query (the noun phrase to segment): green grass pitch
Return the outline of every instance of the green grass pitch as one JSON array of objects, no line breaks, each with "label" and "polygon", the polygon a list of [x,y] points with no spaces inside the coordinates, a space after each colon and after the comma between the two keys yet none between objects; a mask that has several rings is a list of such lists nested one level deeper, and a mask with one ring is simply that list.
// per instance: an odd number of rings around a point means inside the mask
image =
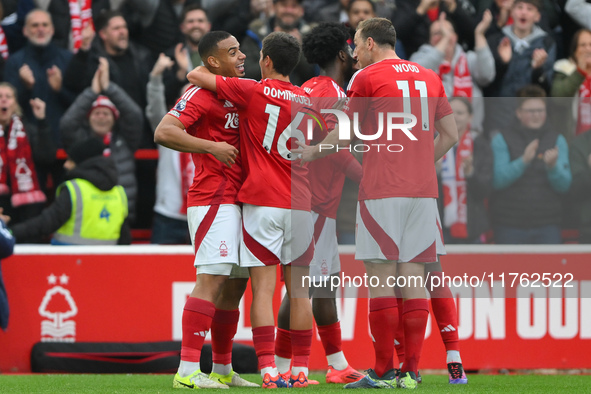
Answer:
[{"label": "green grass pitch", "polygon": [[[186,390],[172,389],[172,375],[153,375],[149,374],[133,375],[47,374],[31,374],[29,375],[0,375],[0,393],[158,393],[189,392]],[[546,394],[554,392],[569,393],[591,393],[591,375],[571,375],[559,374],[557,375],[469,375],[469,385],[450,386],[447,382],[447,375],[429,375],[423,376],[423,383],[418,386],[418,393],[542,393]],[[330,393],[343,392],[342,385],[324,384],[324,374],[312,374],[312,378],[321,381],[320,385],[297,390],[303,390],[308,393]],[[228,390],[204,390],[219,392],[254,392],[262,389],[252,388],[232,388]],[[260,383],[261,379],[259,375],[240,375],[251,381]],[[352,390],[353,393],[367,390]]]}]

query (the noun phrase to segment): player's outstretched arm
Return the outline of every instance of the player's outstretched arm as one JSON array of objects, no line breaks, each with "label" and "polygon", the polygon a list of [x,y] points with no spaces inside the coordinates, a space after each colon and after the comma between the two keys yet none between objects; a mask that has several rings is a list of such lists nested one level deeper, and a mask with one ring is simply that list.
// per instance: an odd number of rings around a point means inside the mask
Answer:
[{"label": "player's outstretched arm", "polygon": [[435,139],[435,146],[434,150],[435,156],[435,162],[442,158],[448,150],[452,148],[458,141],[458,135],[457,128],[453,114],[449,114],[440,119],[435,122],[435,127],[439,134]]},{"label": "player's outstretched arm", "polygon": [[155,130],[154,139],[155,143],[159,144],[168,148],[183,152],[198,153],[208,153],[212,155],[221,162],[229,167],[235,163],[238,151],[234,146],[225,142],[216,142],[191,136],[185,132],[183,124],[175,117],[167,114],[163,118]]},{"label": "player's outstretched arm", "polygon": [[216,75],[212,73],[204,66],[198,66],[186,75],[189,82],[195,85],[211,91],[215,92],[217,91],[216,84]]},{"label": "player's outstretched arm", "polygon": [[327,135],[323,141],[315,145],[309,146],[298,141],[295,143],[300,147],[291,151],[292,153],[299,154],[302,162],[308,162],[323,158],[331,154],[338,152],[338,148],[343,148],[349,145],[352,139],[352,131],[343,131],[344,134],[339,131],[339,127],[337,126]]}]

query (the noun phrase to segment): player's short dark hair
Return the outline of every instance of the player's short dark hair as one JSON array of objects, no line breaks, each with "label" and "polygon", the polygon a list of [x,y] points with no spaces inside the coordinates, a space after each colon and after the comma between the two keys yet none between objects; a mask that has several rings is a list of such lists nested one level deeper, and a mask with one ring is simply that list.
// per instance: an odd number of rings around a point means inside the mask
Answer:
[{"label": "player's short dark hair", "polygon": [[349,13],[351,9],[353,4],[357,2],[366,2],[370,4],[375,15],[376,11],[376,6],[374,2],[370,0],[350,0],[346,10],[347,12],[348,13]]},{"label": "player's short dark hair", "polygon": [[214,55],[218,48],[218,43],[232,36],[231,34],[225,31],[210,31],[204,35],[201,39],[199,43],[198,51],[203,63],[207,63],[206,62],[207,57]]},{"label": "player's short dark hair", "polygon": [[361,37],[365,40],[370,37],[371,37],[376,44],[380,46],[389,46],[393,49],[395,48],[396,40],[396,31],[390,20],[383,18],[370,18],[359,23],[357,31],[360,31]]},{"label": "player's short dark hair", "polygon": [[535,84],[532,84],[521,87],[516,94],[517,100],[517,104],[518,104],[517,108],[521,108],[524,102],[530,99],[539,98],[543,100],[547,97],[546,91],[540,86]]},{"label": "player's short dark hair", "polygon": [[112,10],[103,10],[98,16],[95,22],[95,28],[97,32],[102,30],[106,27],[107,27],[111,19],[115,18],[116,17],[120,17],[124,18],[123,14],[121,12]]},{"label": "player's short dark hair", "polygon": [[189,5],[185,6],[182,10],[179,21],[180,20],[182,24],[184,22],[186,18],[188,13],[199,10],[203,11],[209,21],[209,17],[207,11],[198,4],[194,3],[190,3]]},{"label": "player's short dark hair", "polygon": [[301,47],[296,38],[284,32],[272,32],[263,39],[262,46],[262,54],[264,59],[267,55],[273,62],[274,70],[282,75],[287,76],[294,70],[299,60],[301,52]]},{"label": "player's short dark hair", "polygon": [[309,63],[313,64],[317,64],[323,69],[334,60],[338,54],[340,50],[347,51],[347,41],[350,37],[349,31],[343,24],[335,22],[322,22],[303,37],[302,48],[304,55]]}]

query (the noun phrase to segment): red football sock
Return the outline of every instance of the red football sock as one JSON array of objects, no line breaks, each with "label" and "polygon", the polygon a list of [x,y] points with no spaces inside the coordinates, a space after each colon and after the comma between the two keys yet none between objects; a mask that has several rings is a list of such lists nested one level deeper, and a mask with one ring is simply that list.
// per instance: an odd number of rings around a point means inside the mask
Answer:
[{"label": "red football sock", "polygon": [[277,328],[277,332],[275,342],[275,355],[287,359],[291,359],[292,355],[291,331],[280,328]]},{"label": "red football sock", "polygon": [[332,324],[323,326],[317,326],[318,332],[324,349],[327,356],[341,351],[342,349],[341,327],[339,321]]},{"label": "red football sock", "polygon": [[403,298],[397,294],[398,314],[398,322],[397,327],[395,331],[395,348],[397,355],[399,364],[397,366],[404,362],[405,355],[404,340],[404,329],[402,321],[403,307]]},{"label": "red football sock", "polygon": [[215,305],[211,302],[193,297],[189,297],[185,304],[182,317],[182,329],[181,360],[192,362],[200,362],[200,357],[203,344],[206,336],[211,326],[212,319],[215,313]]},{"label": "red football sock", "polygon": [[442,285],[438,287],[429,287],[430,291],[433,313],[439,329],[446,351],[459,351],[459,339],[457,327],[458,323],[457,308],[451,291],[447,285],[443,283],[443,272],[433,272],[429,275],[432,277],[438,276]]},{"label": "red football sock", "polygon": [[268,367],[275,367],[274,352],[274,346],[275,326],[264,326],[260,327],[252,328],[253,336],[253,343],[259,364],[259,370]]},{"label": "red football sock", "polygon": [[312,329],[306,330],[290,330],[291,334],[291,339],[293,359],[293,367],[303,367],[308,368],[309,363],[309,359],[311,351]]},{"label": "red football sock", "polygon": [[398,323],[398,315],[396,299],[392,297],[380,297],[370,299],[370,304],[369,321],[371,334],[374,340],[373,344],[374,346],[376,361],[374,370],[379,377],[383,376],[387,371],[393,368],[394,340],[394,332]]},{"label": "red football sock", "polygon": [[212,359],[213,363],[227,365],[232,363],[232,352],[233,340],[236,333],[240,314],[239,310],[224,310],[216,309],[211,326],[212,336]]},{"label": "red football sock", "polygon": [[405,343],[405,360],[402,369],[403,373],[411,371],[417,374],[418,370],[418,365],[421,355],[429,312],[427,299],[409,299],[404,302],[403,320]]}]

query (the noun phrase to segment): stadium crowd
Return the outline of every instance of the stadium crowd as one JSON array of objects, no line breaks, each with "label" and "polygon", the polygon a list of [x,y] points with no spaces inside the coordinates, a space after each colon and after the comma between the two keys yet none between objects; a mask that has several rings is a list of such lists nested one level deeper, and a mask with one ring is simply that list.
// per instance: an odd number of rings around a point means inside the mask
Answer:
[{"label": "stadium crowd", "polygon": [[[337,242],[321,243],[322,234],[340,235],[344,244],[351,233],[335,211],[338,201],[356,200],[355,182],[360,184],[356,259],[363,260],[369,276],[424,276],[426,268],[432,278],[443,273],[437,257],[443,251],[440,232],[446,243],[562,244],[564,228],[577,228],[579,242],[591,241],[591,77],[591,5],[583,1],[515,0],[317,0],[174,0],[24,0],[2,1],[0,109],[0,219],[11,226],[17,242],[51,242],[59,244],[132,244],[134,228],[152,229],[152,244],[195,244],[196,286],[184,306],[181,362],[173,387],[222,388],[257,385],[240,378],[232,369],[231,345],[238,320],[238,304],[250,277],[253,294],[251,324],[264,388],[308,387],[308,364],[314,317],[322,338],[329,367],[327,382],[348,384],[346,388],[415,388],[422,380],[417,370],[430,308],[422,286],[370,287],[369,319],[376,355],[376,366],[365,377],[352,369],[340,349],[340,328],[334,301],[309,303],[310,290],[298,278],[309,274],[309,264],[321,270],[315,277],[339,273]],[[319,147],[331,141],[332,150],[352,144],[350,151],[356,153],[353,128],[344,140],[332,126],[310,146],[292,132],[304,115],[292,117],[291,108],[315,98],[349,97],[346,111],[360,113],[366,108],[355,98],[379,98],[371,103],[386,111],[391,92],[410,101],[409,88],[421,98],[421,129],[435,139],[421,137],[408,156],[340,155],[331,168],[325,164],[291,166],[294,153],[304,163],[329,155]],[[455,305],[448,287],[431,292],[431,303],[445,346],[451,384],[467,384],[460,355]],[[287,294],[282,307],[277,340],[272,305],[278,265],[282,265]],[[213,331],[214,372],[208,376],[200,371],[200,352],[208,331]],[[155,150],[158,141],[158,162],[137,160],[138,149]],[[362,128],[377,127],[376,113],[362,115]],[[336,265],[323,271],[318,259],[324,251]],[[345,182],[344,175],[354,180],[352,191]],[[354,63],[361,69],[352,78]],[[61,149],[68,155],[62,166]],[[394,351],[401,363],[394,365]],[[290,141],[298,138],[298,150]]]},{"label": "stadium crowd", "polygon": [[[150,230],[152,243],[187,243],[185,194],[191,182],[192,162],[186,155],[159,147],[159,161],[133,159],[137,149],[156,149],[152,136],[159,116],[172,107],[187,83],[186,73],[202,63],[198,50],[201,37],[210,30],[224,30],[236,37],[245,56],[245,74],[247,78],[260,79],[259,54],[263,38],[273,31],[283,31],[300,40],[321,21],[342,22],[351,32],[350,46],[357,23],[374,15],[392,20],[397,32],[396,54],[437,72],[453,105],[461,140],[437,165],[440,184],[440,206],[446,243],[551,243],[591,241],[591,147],[587,131],[591,126],[591,4],[583,0],[247,0],[5,0],[1,1],[0,60],[0,110],[2,165],[0,181],[0,204],[13,226],[36,216],[54,200],[57,186],[67,179],[59,149],[67,150],[85,135],[102,139],[116,165],[120,183],[127,191],[129,216],[123,227],[120,243],[131,243],[138,229]],[[337,219],[337,232],[341,243],[351,243],[352,222],[350,205],[356,200],[357,184],[346,180]],[[298,87],[320,73],[318,64],[310,64],[302,53],[289,80]],[[48,242],[48,235],[20,239],[16,242]],[[25,159],[17,162],[15,152]]]}]

